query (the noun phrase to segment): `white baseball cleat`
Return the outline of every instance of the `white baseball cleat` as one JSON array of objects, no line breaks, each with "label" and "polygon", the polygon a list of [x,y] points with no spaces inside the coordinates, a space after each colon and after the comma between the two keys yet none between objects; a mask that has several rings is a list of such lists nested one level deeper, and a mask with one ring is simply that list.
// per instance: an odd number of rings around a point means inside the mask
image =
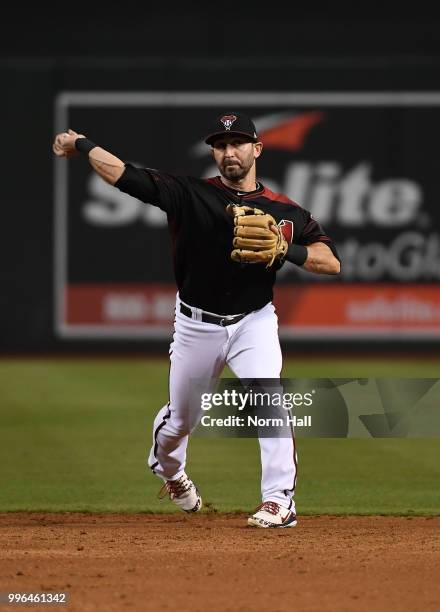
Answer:
[{"label": "white baseball cleat", "polygon": [[171,501],[172,501],[182,510],[186,512],[198,512],[202,507],[202,499],[195,484],[190,480],[186,474],[183,474],[179,479],[166,481],[163,486],[158,495],[161,499],[168,494]]},{"label": "white baseball cleat", "polygon": [[294,527],[297,523],[295,512],[281,506],[277,502],[268,501],[262,503],[256,510],[256,511],[252,516],[248,518],[248,525],[260,528],[281,528]]}]

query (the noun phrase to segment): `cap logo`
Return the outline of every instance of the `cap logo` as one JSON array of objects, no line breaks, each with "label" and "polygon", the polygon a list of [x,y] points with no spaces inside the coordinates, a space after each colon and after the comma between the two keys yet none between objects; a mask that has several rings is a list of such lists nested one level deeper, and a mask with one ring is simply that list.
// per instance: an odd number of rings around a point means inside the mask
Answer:
[{"label": "cap logo", "polygon": [[236,121],[237,117],[234,115],[226,115],[222,117],[221,117],[220,121],[228,132],[231,128],[232,124]]}]

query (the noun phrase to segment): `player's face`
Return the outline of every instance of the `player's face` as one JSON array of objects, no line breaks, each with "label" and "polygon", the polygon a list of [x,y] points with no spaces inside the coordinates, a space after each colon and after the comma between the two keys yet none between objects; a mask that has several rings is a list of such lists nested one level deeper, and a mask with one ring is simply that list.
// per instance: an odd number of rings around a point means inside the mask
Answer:
[{"label": "player's face", "polygon": [[247,175],[254,164],[256,158],[260,155],[262,147],[262,143],[255,143],[244,137],[231,135],[222,137],[214,141],[212,148],[213,156],[221,174],[226,178],[233,181],[237,181],[242,179]]}]

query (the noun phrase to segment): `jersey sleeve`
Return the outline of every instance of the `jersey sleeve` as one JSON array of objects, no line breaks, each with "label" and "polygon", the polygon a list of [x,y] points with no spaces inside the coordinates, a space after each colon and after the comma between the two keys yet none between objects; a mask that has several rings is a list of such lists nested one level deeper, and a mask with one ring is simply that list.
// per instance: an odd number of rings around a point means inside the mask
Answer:
[{"label": "jersey sleeve", "polygon": [[317,242],[321,242],[327,245],[338,260],[340,261],[340,257],[332,240],[326,233],[323,227],[312,217],[311,213],[303,209],[301,210],[302,226],[297,236],[295,236],[295,243],[306,246],[310,245]]},{"label": "jersey sleeve", "polygon": [[176,177],[172,175],[159,172],[155,170],[146,168],[139,168],[127,163],[124,171],[122,175],[115,184],[119,190],[132,196],[144,202],[157,206],[172,217],[177,215],[182,205],[188,197],[188,190],[186,186],[184,178]]}]

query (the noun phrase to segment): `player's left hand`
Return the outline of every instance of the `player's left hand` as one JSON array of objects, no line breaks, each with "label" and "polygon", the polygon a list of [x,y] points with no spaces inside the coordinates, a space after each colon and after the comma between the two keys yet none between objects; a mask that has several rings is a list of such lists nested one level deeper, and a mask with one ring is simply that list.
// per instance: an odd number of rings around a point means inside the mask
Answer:
[{"label": "player's left hand", "polygon": [[66,132],[63,132],[56,135],[52,146],[53,152],[59,157],[64,157],[68,158],[76,156],[79,154],[75,146],[75,142],[78,137],[85,137],[84,135],[76,133],[76,132],[70,129]]}]

